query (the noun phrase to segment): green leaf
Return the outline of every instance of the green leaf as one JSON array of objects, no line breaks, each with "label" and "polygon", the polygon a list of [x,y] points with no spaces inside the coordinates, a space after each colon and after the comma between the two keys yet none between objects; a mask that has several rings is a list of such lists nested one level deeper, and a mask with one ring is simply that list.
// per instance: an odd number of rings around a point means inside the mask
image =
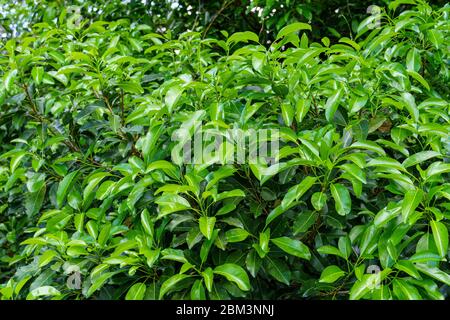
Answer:
[{"label": "green leaf", "polygon": [[87,181],[88,182],[83,192],[83,199],[86,201],[95,188],[101,181],[103,179],[108,176],[111,176],[111,174],[105,172],[101,172],[91,175]]},{"label": "green leaf", "polygon": [[327,201],[328,200],[327,197],[326,193],[322,192],[317,192],[313,194],[311,198],[311,202],[314,208],[319,211],[323,208]]},{"label": "green leaf", "polygon": [[202,273],[202,277],[203,275],[204,282],[208,291],[211,292],[213,287],[213,283],[214,275],[212,268],[208,267]]},{"label": "green leaf", "polygon": [[316,212],[312,212],[304,211],[299,214],[296,219],[294,223],[293,229],[294,231],[294,235],[296,235],[300,233],[306,232],[311,228],[309,227],[313,226],[316,221],[318,217],[318,213]]},{"label": "green leaf", "polygon": [[329,245],[325,245],[325,246],[320,247],[316,250],[321,254],[329,254],[338,256],[344,258],[342,259],[346,259],[346,256],[337,248]]},{"label": "green leaf", "polygon": [[397,297],[403,300],[422,300],[422,298],[419,293],[417,289],[412,285],[402,279],[394,279],[393,282],[393,290]]},{"label": "green leaf", "polygon": [[375,289],[378,284],[379,284],[381,279],[380,280],[379,274],[364,274],[361,279],[356,281],[350,290],[350,294],[349,299],[352,300],[358,300],[365,296],[368,293]]},{"label": "green leaf", "polygon": [[[296,185],[288,190],[288,191],[284,197],[281,204],[282,207],[287,208],[295,201],[296,201],[302,197],[314,184],[317,179],[316,177],[308,176],[304,178],[300,184]],[[267,224],[270,222],[266,222]]]},{"label": "green leaf", "polygon": [[423,151],[415,154],[407,158],[402,164],[403,167],[407,168],[423,162],[434,157],[437,157],[442,155],[438,152],[432,151]]},{"label": "green leaf", "polygon": [[447,284],[445,285],[450,286],[450,275],[436,267],[429,267],[428,265],[420,263],[418,263],[415,265],[418,270],[426,275],[431,277],[441,282]]},{"label": "green leaf", "polygon": [[173,110],[181,96],[183,92],[183,90],[181,87],[177,86],[172,86],[167,92],[165,98],[165,103],[168,108],[170,114]]},{"label": "green leaf", "polygon": [[192,286],[191,291],[191,300],[204,300],[206,299],[206,295],[205,290],[202,283],[202,280],[197,279]]},{"label": "green leaf", "polygon": [[440,48],[444,40],[444,38],[440,30],[434,29],[430,29],[426,32],[428,40],[438,49]]},{"label": "green leaf", "polygon": [[297,22],[298,23],[293,23],[286,26],[282,28],[279,32],[276,37],[276,40],[278,40],[284,37],[289,34],[302,30],[312,30],[310,25],[305,23]]},{"label": "green leaf", "polygon": [[119,87],[126,92],[134,94],[139,95],[144,93],[144,90],[139,83],[133,82],[123,82],[118,84]]},{"label": "green leaf", "polygon": [[255,278],[261,266],[262,262],[262,260],[258,257],[258,253],[255,248],[255,250],[251,250],[247,255],[245,261],[247,270],[249,271],[251,275]]},{"label": "green leaf", "polygon": [[284,122],[287,126],[291,126],[293,121],[294,115],[294,110],[293,106],[289,103],[284,103],[281,105],[282,115]]},{"label": "green leaf", "polygon": [[141,214],[141,223],[146,233],[152,237],[153,237],[154,232],[153,227],[153,223],[149,213],[146,208],[145,208]]},{"label": "green leaf", "polygon": [[31,73],[34,81],[37,84],[35,85],[40,85],[43,79],[44,74],[44,70],[43,67],[38,66],[33,68]]},{"label": "green leaf", "polygon": [[317,179],[316,177],[307,176],[300,184],[294,186],[288,190],[284,197],[280,206],[271,211],[266,220],[266,226],[285,211],[292,203],[302,197],[314,184]]},{"label": "green leaf", "polygon": [[52,261],[55,256],[57,256],[57,252],[56,252],[52,250],[46,250],[39,258],[39,263],[38,265],[40,269]]},{"label": "green leaf", "polygon": [[415,48],[411,48],[408,52],[407,54],[406,61],[407,70],[411,70],[417,72],[418,72],[421,67],[421,61],[420,52],[419,50]]},{"label": "green leaf", "polygon": [[126,295],[125,300],[143,300],[145,293],[147,288],[145,284],[138,282],[140,283],[135,283],[128,291]]},{"label": "green leaf", "polygon": [[14,69],[10,70],[4,75],[3,80],[4,85],[7,91],[12,91],[14,84],[15,79],[18,72],[18,70],[17,69]]},{"label": "green leaf", "polygon": [[42,286],[31,290],[26,299],[29,300],[34,299],[38,297],[45,296],[57,296],[61,295],[60,291],[55,288],[52,286]]},{"label": "green leaf", "polygon": [[278,281],[287,285],[291,284],[290,283],[291,277],[291,273],[288,266],[282,260],[278,259],[273,259],[268,256],[266,257],[267,265],[267,270],[270,275]]},{"label": "green leaf", "polygon": [[332,96],[329,97],[325,105],[325,114],[327,121],[332,122],[336,111],[340,102],[343,92],[342,88],[339,88],[334,92]]},{"label": "green leaf", "polygon": [[104,247],[110,237],[111,228],[111,224],[110,223],[106,223],[102,227],[98,237],[97,242],[100,246],[100,247]]},{"label": "green leaf", "polygon": [[162,259],[175,261],[183,263],[187,263],[188,262],[184,255],[184,252],[181,250],[179,249],[167,248],[161,252],[162,256],[161,260]]},{"label": "green leaf", "polygon": [[230,45],[240,42],[244,42],[245,43],[249,41],[257,42],[258,43],[259,41],[259,39],[258,35],[252,32],[248,31],[244,32],[237,32],[230,36],[227,41],[227,44]]},{"label": "green leaf", "polygon": [[414,71],[410,70],[408,71],[408,75],[415,79],[418,82],[427,90],[429,90],[431,89],[429,83],[418,73]]},{"label": "green leaf", "polygon": [[233,282],[243,291],[248,291],[251,289],[249,279],[247,274],[243,268],[235,264],[231,263],[227,263],[222,265],[218,266],[214,269],[214,273],[225,277],[228,281]]},{"label": "green leaf", "polygon": [[106,272],[108,273],[104,273],[97,277],[92,282],[92,283],[87,292],[86,295],[87,298],[91,296],[94,292],[101,288],[107,280],[117,273],[118,272]]},{"label": "green leaf", "polygon": [[175,289],[177,284],[186,279],[191,277],[190,275],[182,274],[177,274],[164,281],[161,286],[159,296],[160,301],[164,296],[165,294],[174,289]]},{"label": "green leaf", "polygon": [[355,164],[351,163],[347,163],[338,167],[344,170],[343,171],[360,182],[364,184],[366,184],[366,177],[365,173],[361,170],[362,169]]},{"label": "green leaf", "polygon": [[349,237],[347,236],[343,236],[339,238],[338,242],[338,246],[339,250],[343,255],[346,259],[348,259],[352,252],[351,241]]},{"label": "green leaf", "polygon": [[36,215],[40,210],[43,204],[46,192],[46,188],[44,184],[39,191],[31,193],[27,193],[25,196],[25,206],[26,212],[29,217]]},{"label": "green leaf", "polygon": [[303,259],[310,260],[311,258],[311,254],[308,247],[298,240],[287,238],[289,237],[280,237],[278,238],[271,239],[271,240],[275,245],[287,253]]},{"label": "green leaf", "polygon": [[440,261],[443,259],[440,255],[428,250],[424,250],[426,251],[421,251],[416,253],[409,258],[409,262],[424,263],[422,262]]},{"label": "green leaf", "polygon": [[422,279],[414,264],[411,261],[407,260],[400,260],[393,266],[396,268],[401,271],[402,271],[415,278],[416,279]]},{"label": "green leaf", "polygon": [[[270,228],[267,228],[264,232],[260,232],[259,239],[259,247],[261,252],[259,252],[259,253],[262,259],[269,251],[270,232]],[[261,254],[262,252],[262,256]]]},{"label": "green leaf", "polygon": [[437,221],[432,220],[430,223],[432,230],[433,236],[438,252],[439,253],[441,257],[445,257],[447,255],[448,247],[449,236],[449,232],[447,228],[443,223]]},{"label": "green leaf", "polygon": [[378,167],[384,170],[384,171],[391,172],[392,169],[397,169],[397,170],[406,172],[406,169],[396,160],[391,158],[385,157],[380,157],[371,160],[367,163],[367,167]]},{"label": "green leaf", "polygon": [[231,243],[236,242],[241,242],[245,240],[249,235],[248,231],[244,230],[246,229],[239,228],[235,228],[225,232],[225,237],[227,241]]},{"label": "green leaf", "polygon": [[338,266],[333,265],[325,268],[322,272],[320,277],[319,282],[328,283],[333,283],[346,274],[347,273],[338,267]]},{"label": "green leaf", "polygon": [[354,148],[368,150],[375,152],[383,156],[386,155],[385,151],[379,145],[374,142],[370,141],[358,141],[354,143],[348,148]]},{"label": "green leaf", "polygon": [[339,184],[332,184],[330,185],[331,193],[335,201],[335,205],[337,213],[344,216],[345,215],[349,214],[351,211],[351,201],[350,194],[347,188],[341,184],[337,183]]},{"label": "green leaf", "polygon": [[221,200],[233,197],[245,197],[246,195],[244,191],[240,189],[234,189],[234,190],[222,192],[223,193],[218,194],[216,198],[215,197],[215,201],[221,201]]},{"label": "green leaf", "polygon": [[216,219],[215,217],[208,217],[204,216],[199,218],[199,227],[201,232],[208,240],[211,239],[213,232]]},{"label": "green leaf", "polygon": [[402,212],[403,222],[407,222],[409,218],[414,212],[415,210],[421,202],[424,195],[423,191],[419,189],[414,189],[416,190],[410,190],[406,192],[402,203]]},{"label": "green leaf", "polygon": [[69,189],[72,185],[73,181],[78,173],[78,170],[71,173],[64,177],[64,179],[58,184],[58,188],[56,193],[56,197],[58,208],[62,207],[62,205],[65,199]]},{"label": "green leaf", "polygon": [[417,123],[419,120],[419,110],[416,105],[414,96],[408,92],[403,92],[401,95],[404,105],[410,114],[414,122]]},{"label": "green leaf", "polygon": [[308,113],[310,109],[310,105],[311,105],[310,101],[302,98],[301,98],[297,101],[295,111],[296,109],[296,116],[298,123],[301,123],[305,117]]},{"label": "green leaf", "polygon": [[92,220],[91,220],[86,223],[86,228],[90,236],[95,240],[97,239],[98,233],[98,226],[96,222]]}]

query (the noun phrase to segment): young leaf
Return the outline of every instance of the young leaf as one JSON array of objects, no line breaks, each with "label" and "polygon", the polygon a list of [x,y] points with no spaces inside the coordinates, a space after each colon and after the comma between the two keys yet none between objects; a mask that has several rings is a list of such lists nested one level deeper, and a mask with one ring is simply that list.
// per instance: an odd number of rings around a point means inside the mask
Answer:
[{"label": "young leaf", "polygon": [[407,222],[409,217],[413,214],[415,210],[421,202],[423,197],[424,193],[421,189],[417,189],[413,190],[410,190],[406,192],[402,203],[402,212],[403,222]]},{"label": "young leaf", "polygon": [[338,267],[338,266],[333,265],[325,268],[322,272],[320,277],[319,282],[329,283],[333,283],[346,274],[347,273]]},{"label": "young leaf", "polygon": [[146,289],[147,289],[145,284],[143,283],[136,283],[129,289],[126,295],[125,300],[143,300],[145,293]]},{"label": "young leaf", "polygon": [[276,40],[278,40],[282,38],[291,33],[296,32],[302,30],[310,30],[311,32],[311,27],[310,25],[305,23],[297,22],[298,23],[293,23],[282,28],[279,32],[276,37]]},{"label": "young leaf", "polygon": [[433,235],[434,240],[439,253],[441,257],[445,257],[447,255],[449,238],[449,232],[447,228],[443,223],[437,221],[432,220],[430,223]]}]

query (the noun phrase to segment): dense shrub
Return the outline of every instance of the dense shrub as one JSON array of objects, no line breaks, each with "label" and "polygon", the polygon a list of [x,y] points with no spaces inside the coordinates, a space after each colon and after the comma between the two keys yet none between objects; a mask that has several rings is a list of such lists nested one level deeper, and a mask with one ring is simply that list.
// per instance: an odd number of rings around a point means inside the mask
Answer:
[{"label": "dense shrub", "polygon": [[[361,21],[354,39],[344,37],[332,44],[327,36],[316,42],[310,39],[311,26],[300,22],[281,27],[269,47],[253,32],[223,33],[214,38],[204,37],[202,32],[156,33],[151,27],[124,19],[112,21],[75,20],[79,17],[61,15],[55,25],[44,22],[35,24],[32,31],[4,42],[1,49],[0,62],[0,210],[0,295],[2,299],[46,298],[65,299],[155,299],[302,298],[325,299],[443,299],[449,296],[448,229],[450,210],[449,24],[449,5],[434,9],[421,0],[396,15],[392,14],[403,1],[394,1],[389,10]],[[269,155],[280,163],[271,167],[262,157],[255,163],[226,163],[224,153],[210,154],[217,162],[183,164],[174,135],[188,140],[199,126],[226,137],[230,130],[279,130],[280,150]],[[67,286],[67,279],[78,271],[81,275],[81,288]]]}]

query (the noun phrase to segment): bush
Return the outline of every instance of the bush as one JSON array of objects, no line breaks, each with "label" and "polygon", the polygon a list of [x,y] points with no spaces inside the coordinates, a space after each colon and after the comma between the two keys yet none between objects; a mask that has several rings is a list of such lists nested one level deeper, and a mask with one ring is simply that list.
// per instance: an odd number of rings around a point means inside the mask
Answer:
[{"label": "bush", "polygon": [[[3,43],[0,58],[0,141],[0,283],[1,299],[225,299],[234,298],[257,299],[443,299],[449,296],[448,223],[450,218],[449,63],[449,5],[434,9],[422,0],[396,16],[392,14],[401,1],[393,1],[389,8],[360,22],[355,38],[310,40],[311,25],[299,22],[282,27],[270,45],[261,42],[257,34],[249,31],[204,38],[202,32],[186,32],[178,35],[156,33],[149,26],[122,19],[111,21],[77,21],[78,16],[60,16],[56,26],[45,22],[35,24],[32,31]],[[244,163],[228,162],[230,134],[240,137],[251,130],[269,132],[268,141],[278,141],[279,148],[270,149],[267,157]],[[225,140],[216,151],[208,152],[211,141],[203,141],[206,159],[192,163],[183,162],[181,147],[200,129]],[[246,145],[246,153],[256,146]]]}]

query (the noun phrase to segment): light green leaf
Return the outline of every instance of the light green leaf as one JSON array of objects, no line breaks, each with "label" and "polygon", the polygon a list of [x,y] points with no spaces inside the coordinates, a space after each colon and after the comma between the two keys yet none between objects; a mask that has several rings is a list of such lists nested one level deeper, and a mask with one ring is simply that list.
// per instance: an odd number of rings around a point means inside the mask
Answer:
[{"label": "light green leaf", "polygon": [[128,291],[126,295],[125,300],[143,300],[145,293],[146,289],[147,289],[145,284],[138,282],[140,283],[135,283]]},{"label": "light green leaf", "polygon": [[279,32],[276,37],[276,40],[278,40],[284,37],[289,34],[302,30],[312,30],[310,25],[305,23],[297,22],[298,23],[293,23],[282,28]]},{"label": "light green leaf", "polygon": [[56,252],[52,250],[46,250],[39,258],[39,263],[38,265],[40,269],[52,261],[55,256],[57,256],[57,252]]},{"label": "light green leaf", "polygon": [[226,231],[225,236],[227,241],[232,243],[233,242],[241,242],[245,240],[249,235],[248,231],[244,230],[246,229],[239,228],[236,228]]},{"label": "light green leaf", "polygon": [[172,86],[167,92],[165,98],[165,103],[168,108],[170,114],[174,109],[174,107],[175,107],[183,92],[183,89],[179,86]]},{"label": "light green leaf", "polygon": [[445,257],[447,255],[448,247],[449,236],[449,232],[447,228],[443,223],[437,221],[431,220],[430,223],[432,230],[434,240],[439,253],[441,257]]},{"label": "light green leaf", "polygon": [[442,155],[438,152],[432,151],[421,151],[407,158],[402,164],[403,167],[407,168],[423,162],[434,157],[437,157]]},{"label": "light green leaf", "polygon": [[202,283],[202,280],[198,279],[194,282],[194,283],[191,288],[191,300],[205,300],[206,298],[205,290]]},{"label": "light green leaf", "polygon": [[244,42],[245,43],[249,41],[257,42],[258,43],[259,41],[259,39],[258,35],[252,32],[248,31],[244,32],[237,32],[230,36],[227,41],[227,44],[230,45],[240,42]]},{"label": "light green leaf", "polygon": [[171,290],[175,288],[178,283],[186,279],[191,277],[190,275],[182,274],[176,274],[165,281],[161,286],[159,297],[160,301],[164,296],[167,293]]},{"label": "light green leaf", "polygon": [[354,143],[348,148],[353,148],[369,150],[377,153],[384,156],[385,155],[386,155],[385,151],[379,145],[374,142],[370,141],[358,141]]},{"label": "light green leaf", "polygon": [[243,268],[235,264],[231,263],[226,263],[215,268],[213,273],[223,276],[228,280],[235,283],[240,289],[244,291],[248,291],[251,289],[249,279],[247,274]]},{"label": "light green leaf", "polygon": [[334,92],[332,96],[329,97],[325,105],[325,114],[327,121],[332,122],[336,111],[340,102],[343,92],[342,88],[339,88]]},{"label": "light green leaf", "polygon": [[418,263],[415,265],[418,270],[426,275],[431,277],[441,282],[447,284],[445,285],[450,286],[450,275],[436,267],[431,267],[426,264]]},{"label": "light green leaf", "polygon": [[202,275],[207,289],[210,293],[212,291],[213,285],[214,274],[212,268],[208,267],[202,273]]},{"label": "light green leaf", "polygon": [[411,93],[407,92],[403,92],[401,95],[404,105],[410,114],[414,122],[417,123],[419,119],[419,110],[416,105],[414,96]]},{"label": "light green leaf", "polygon": [[311,202],[314,208],[319,211],[323,208],[327,201],[327,197],[326,193],[322,192],[317,192],[313,194],[311,198]]},{"label": "light green leaf", "polygon": [[414,190],[410,190],[406,192],[402,203],[402,212],[403,222],[407,222],[409,217],[413,214],[415,210],[421,202],[424,195],[424,192],[420,189],[416,189]]},{"label": "light green leaf", "polygon": [[202,233],[208,240],[211,239],[212,234],[214,229],[215,221],[216,223],[216,218],[214,217],[208,217],[204,216],[199,218],[199,226],[200,230]]},{"label": "light green leaf", "polygon": [[328,283],[333,283],[346,274],[346,272],[341,269],[337,266],[336,265],[332,265],[327,267],[322,271],[319,281],[319,282]]}]

